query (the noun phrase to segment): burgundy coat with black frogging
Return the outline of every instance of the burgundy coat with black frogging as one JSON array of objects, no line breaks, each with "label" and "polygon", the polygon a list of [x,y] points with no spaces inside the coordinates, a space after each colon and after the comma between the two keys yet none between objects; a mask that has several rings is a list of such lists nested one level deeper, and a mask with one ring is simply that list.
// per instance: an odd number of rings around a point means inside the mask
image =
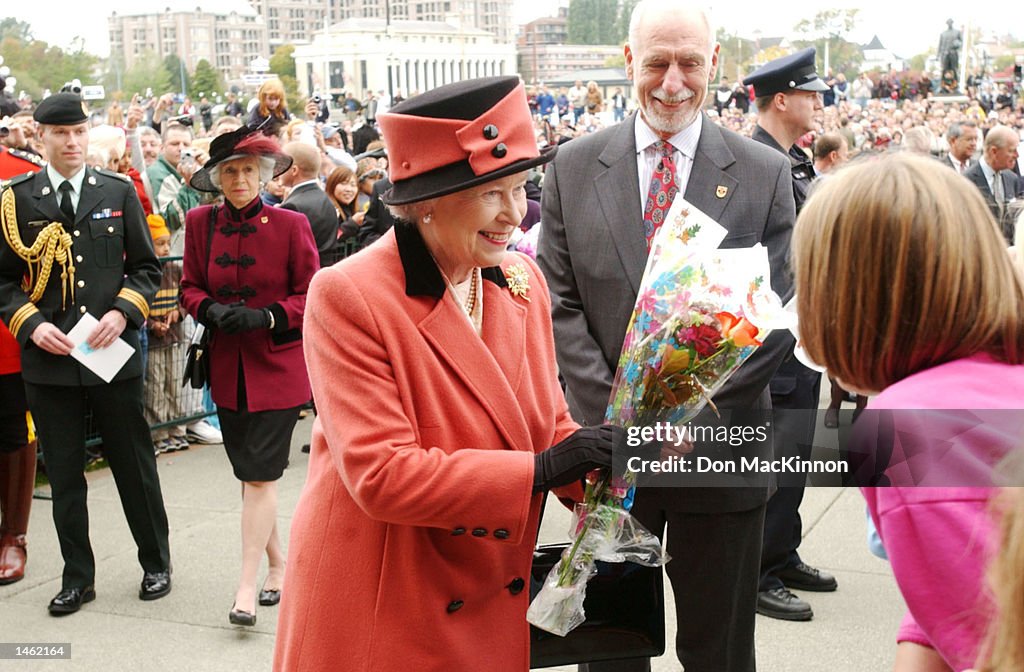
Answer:
[{"label": "burgundy coat with black frogging", "polygon": [[210,205],[194,208],[187,215],[181,303],[194,318],[204,323],[207,308],[214,302],[230,304],[242,301],[250,308],[270,308],[275,320],[274,329],[228,334],[215,330],[211,333],[211,391],[213,400],[218,406],[238,411],[239,360],[243,368],[248,411],[262,411],[295,407],[308,401],[311,396],[302,347],[302,324],[308,286],[319,266],[317,250],[306,216],[295,212],[266,207],[257,199],[241,213],[228,206],[219,206],[208,262],[206,249],[209,232]]}]

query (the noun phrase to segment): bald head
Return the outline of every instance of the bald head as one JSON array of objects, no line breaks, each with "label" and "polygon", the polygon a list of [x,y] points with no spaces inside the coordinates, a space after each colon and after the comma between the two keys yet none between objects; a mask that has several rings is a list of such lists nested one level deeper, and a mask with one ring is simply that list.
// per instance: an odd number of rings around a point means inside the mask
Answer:
[{"label": "bald head", "polygon": [[698,22],[704,25],[707,31],[707,42],[709,51],[716,42],[715,35],[708,10],[701,4],[687,0],[640,0],[631,13],[628,35],[628,40],[631,47],[635,51],[641,48],[644,36],[644,31],[648,24],[658,24],[667,16],[682,16],[689,20]]},{"label": "bald head", "polygon": [[1017,131],[1007,126],[996,126],[989,131],[984,140],[984,154],[986,162],[995,171],[1005,170],[1013,168],[1018,158],[1018,147],[1020,143],[1020,137]]},{"label": "bald head", "polygon": [[296,177],[300,180],[307,180],[314,179],[319,175],[321,163],[321,159],[319,151],[307,143],[295,141],[287,144],[283,147],[283,151],[293,159],[293,169],[298,173]]}]

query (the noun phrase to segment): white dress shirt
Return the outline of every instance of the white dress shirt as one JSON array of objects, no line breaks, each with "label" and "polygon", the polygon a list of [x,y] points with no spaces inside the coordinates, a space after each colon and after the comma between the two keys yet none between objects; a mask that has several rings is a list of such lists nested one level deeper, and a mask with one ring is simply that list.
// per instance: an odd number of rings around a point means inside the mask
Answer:
[{"label": "white dress shirt", "polygon": [[47,164],[46,168],[47,176],[51,185],[53,195],[59,208],[61,199],[61,194],[59,190],[63,182],[67,181],[71,183],[72,189],[71,196],[72,204],[77,216],[78,205],[82,190],[82,186],[85,175],[85,166],[83,165],[76,174],[67,179],[55,170],[51,164]]},{"label": "white dress shirt", "polygon": [[[640,212],[643,213],[647,201],[650,184],[660,158],[654,145],[662,138],[650,128],[641,114],[637,114],[635,124],[635,141],[639,181],[640,203]],[[678,187],[678,195],[685,193],[692,167],[702,127],[702,116],[700,113],[691,125],[671,137],[667,140],[673,147],[673,161],[676,168],[676,183]]]}]

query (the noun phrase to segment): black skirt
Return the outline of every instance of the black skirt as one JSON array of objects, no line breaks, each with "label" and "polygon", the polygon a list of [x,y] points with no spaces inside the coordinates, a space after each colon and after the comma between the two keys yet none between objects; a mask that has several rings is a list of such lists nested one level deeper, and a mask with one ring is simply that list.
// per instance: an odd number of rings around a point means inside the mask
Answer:
[{"label": "black skirt", "polygon": [[226,451],[236,477],[242,482],[266,482],[279,480],[287,466],[293,430],[299,418],[301,406],[279,410],[251,411],[247,409],[244,369],[239,365],[238,410],[234,411],[219,407],[217,411]]},{"label": "black skirt", "polygon": [[0,375],[0,452],[6,453],[13,452],[25,446],[28,442],[28,428],[26,416],[27,404],[23,380],[20,373]]},{"label": "black skirt", "polygon": [[300,406],[288,409],[253,412],[246,410],[233,411],[219,407],[217,413],[220,420],[225,448],[235,475],[240,481],[255,482],[277,481],[281,476],[288,462],[292,433],[299,418]]}]

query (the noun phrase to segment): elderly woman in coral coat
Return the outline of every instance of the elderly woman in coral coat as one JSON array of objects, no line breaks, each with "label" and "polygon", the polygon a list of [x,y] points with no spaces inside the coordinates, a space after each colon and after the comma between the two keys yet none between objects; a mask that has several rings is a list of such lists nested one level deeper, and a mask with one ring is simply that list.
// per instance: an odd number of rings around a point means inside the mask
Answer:
[{"label": "elderly woman in coral coat", "polygon": [[523,672],[529,668],[528,580],[543,491],[562,486],[565,496],[582,495],[577,482],[589,470],[610,464],[613,444],[623,435],[611,427],[580,428],[570,417],[557,378],[546,284],[531,259],[504,251],[525,210],[525,170],[552,158],[536,150],[524,90],[516,77],[496,77],[447,85],[415,97],[378,118],[390,143],[393,187],[385,199],[403,221],[373,246],[317,275],[311,287],[305,321],[305,350],[319,415],[314,427],[308,478],[292,523],[288,571],[282,597],[274,664],[276,670],[379,672],[476,670]]}]

